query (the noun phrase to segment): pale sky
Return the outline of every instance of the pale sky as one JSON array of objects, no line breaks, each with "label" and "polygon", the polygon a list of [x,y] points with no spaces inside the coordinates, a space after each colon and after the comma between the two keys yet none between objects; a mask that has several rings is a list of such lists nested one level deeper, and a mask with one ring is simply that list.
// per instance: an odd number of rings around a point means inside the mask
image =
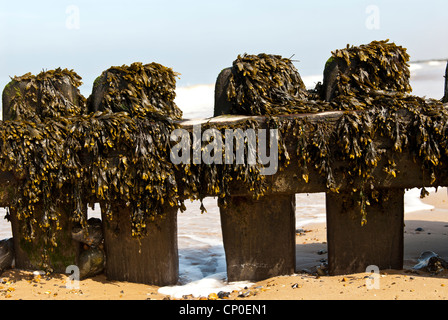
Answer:
[{"label": "pale sky", "polygon": [[344,48],[347,44],[358,45],[388,38],[392,41],[407,48],[412,60],[448,58],[448,0],[417,1],[349,0],[342,1],[242,0],[160,1],[70,0],[12,1],[0,0],[0,88],[4,87],[11,76],[60,67],[74,69],[83,79],[82,92],[89,95],[94,79],[104,70],[112,66],[127,64],[138,61],[143,63],[158,62],[182,74],[177,86],[214,83],[219,72],[224,68],[230,66],[239,53],[257,54],[261,53],[278,54],[288,58],[292,56],[301,75],[321,74],[325,63],[334,49]]}]

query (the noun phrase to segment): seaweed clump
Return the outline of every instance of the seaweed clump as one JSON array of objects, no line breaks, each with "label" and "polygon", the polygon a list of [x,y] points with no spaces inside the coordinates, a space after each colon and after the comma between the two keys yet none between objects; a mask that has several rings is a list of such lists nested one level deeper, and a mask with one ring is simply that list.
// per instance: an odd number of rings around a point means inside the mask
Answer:
[{"label": "seaweed clump", "polygon": [[[253,157],[258,141],[256,134],[257,130],[262,129],[257,121],[249,119],[233,123],[229,136],[229,125],[223,125],[207,123],[201,126],[201,130],[204,130],[204,138],[195,139],[194,129],[189,139],[198,144],[195,148],[203,153],[210,155],[211,161],[203,161],[203,155],[199,155],[192,163],[185,163],[175,166],[178,174],[180,197],[184,199],[197,200],[201,201],[201,213],[207,212],[202,202],[205,197],[212,196],[218,198],[218,202],[221,207],[226,207],[230,196],[235,191],[235,187],[244,192],[249,191],[255,200],[264,195],[267,190],[265,183],[265,176],[261,173],[263,166],[259,158]],[[237,155],[241,153],[241,156],[237,156],[231,161],[224,159],[230,155]]]},{"label": "seaweed clump", "polygon": [[181,119],[182,115],[182,111],[178,108],[174,101],[175,98],[176,78],[180,75],[169,68],[157,63],[152,63],[143,65],[142,63],[134,63],[129,66],[125,65],[121,66],[112,67],[105,71],[95,82],[94,90],[95,94],[89,98],[89,107],[90,111],[97,111],[126,112],[132,116],[143,117],[147,116],[153,118],[157,115],[167,118],[176,119]]},{"label": "seaweed clump", "polygon": [[[30,241],[35,237],[36,231],[40,226],[48,237],[44,242],[56,246],[54,231],[59,228],[57,204],[62,202],[58,188],[62,179],[60,172],[61,166],[65,152],[64,147],[64,141],[66,130],[65,125],[58,121],[48,121],[41,123],[37,123],[25,121],[3,121],[0,125],[1,152],[0,159],[0,166],[3,171],[12,171],[21,182],[10,207],[16,211],[18,219],[22,221],[24,239]],[[41,204],[43,208],[43,215],[39,221],[35,211]]]},{"label": "seaweed clump", "polygon": [[232,69],[227,90],[227,97],[231,104],[231,113],[235,114],[250,115],[273,115],[316,112],[328,110],[328,103],[313,101],[313,97],[307,90],[297,70],[294,66],[291,60],[277,55],[270,55],[266,54],[252,55],[244,54],[243,56],[239,55],[233,63]]},{"label": "seaweed clump", "polygon": [[[327,63],[325,71],[337,70],[338,74],[333,83],[323,85],[334,92],[331,92],[332,97],[357,97],[368,95],[373,91],[378,90],[391,91],[405,93],[410,93],[412,89],[409,82],[410,74],[408,62],[409,56],[405,48],[386,41],[374,41],[368,44],[359,46],[348,46],[344,49],[335,50]],[[339,100],[339,105],[344,100]]]},{"label": "seaweed clump", "polygon": [[[448,164],[448,156],[446,136],[448,132],[448,113],[441,104],[432,101],[431,105],[422,103],[421,107],[412,111],[401,109],[374,108],[355,112],[345,112],[339,119],[332,121],[310,121],[306,118],[298,118],[282,122],[280,133],[294,137],[292,144],[297,156],[299,176],[304,182],[309,183],[309,171],[314,169],[325,179],[328,192],[341,193],[349,196],[359,210],[362,225],[367,223],[367,207],[373,203],[383,203],[385,193],[377,188],[376,176],[382,172],[386,174],[387,179],[393,179],[398,177],[400,173],[397,162],[401,154],[407,152],[411,154],[414,162],[420,166],[423,179],[423,185],[436,185],[441,182],[437,178],[444,176],[443,168]],[[422,188],[421,197],[427,195],[426,189]]]},{"label": "seaweed clump", "polygon": [[[399,173],[396,162],[398,155],[406,150],[412,154],[415,162],[420,164],[424,179],[424,185],[436,183],[442,164],[448,164],[446,141],[448,114],[441,101],[409,95],[412,89],[409,83],[408,56],[405,49],[387,41],[375,41],[369,44],[334,51],[325,68],[323,86],[318,88],[322,98],[330,102],[334,110],[346,111],[335,123],[321,122],[309,123],[304,119],[297,119],[295,124],[289,126],[298,140],[297,154],[303,178],[308,182],[308,166],[312,164],[327,181],[327,188],[332,192],[340,192],[343,182],[349,186],[343,192],[350,195],[351,199],[357,199],[362,224],[367,223],[367,206],[374,202],[381,202],[386,194],[376,189],[376,182],[373,173],[381,162],[383,165],[382,171],[394,179]],[[342,178],[339,182],[334,178],[337,170]],[[344,169],[338,168],[338,163],[345,163]],[[422,196],[428,193],[423,187]],[[289,130],[282,129],[283,134]],[[308,137],[304,132],[311,133]],[[378,144],[373,141],[383,141]]]},{"label": "seaweed clump", "polygon": [[[394,153],[401,153],[407,148],[414,156],[414,160],[421,163],[423,172],[429,172],[429,184],[435,183],[437,170],[440,164],[446,161],[442,148],[446,143],[444,139],[448,114],[441,102],[435,99],[427,99],[408,94],[412,91],[410,84],[409,57],[405,48],[386,41],[374,41],[366,45],[346,47],[345,49],[335,50],[325,68],[323,85],[321,95],[335,105],[337,110],[357,111],[359,112],[344,115],[338,122],[336,134],[339,151],[345,153],[346,158],[359,161],[352,161],[353,170],[362,181],[368,181],[369,189],[365,194],[375,194],[371,172],[377,165],[383,153],[387,160],[383,170],[393,177],[397,176],[396,166]],[[388,151],[381,150],[371,142],[376,135],[390,139],[392,147]],[[354,176],[350,169],[347,174]]]},{"label": "seaweed clump", "polygon": [[3,109],[3,120],[27,120],[35,122],[42,122],[44,119],[53,118],[75,116],[86,112],[85,98],[81,94],[78,88],[82,85],[81,77],[72,70],[58,68],[55,70],[43,71],[37,75],[33,75],[29,73],[19,77],[13,77],[11,82],[6,86],[3,96],[3,105],[8,107]]}]

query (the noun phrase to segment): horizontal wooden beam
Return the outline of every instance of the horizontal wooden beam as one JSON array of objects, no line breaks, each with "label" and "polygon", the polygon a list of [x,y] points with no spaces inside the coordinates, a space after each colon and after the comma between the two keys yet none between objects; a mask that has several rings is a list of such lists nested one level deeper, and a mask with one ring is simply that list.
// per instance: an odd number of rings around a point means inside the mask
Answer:
[{"label": "horizontal wooden beam", "polygon": [[[415,160],[409,150],[404,149],[403,152],[394,154],[397,173],[395,178],[383,170],[388,163],[384,156],[371,173],[375,180],[375,188],[397,188],[401,189],[444,186],[448,186],[448,170],[440,170],[441,175],[437,176],[437,180],[432,183],[428,172],[422,169],[422,164]],[[326,180],[317,170],[312,163],[308,165],[309,178],[307,183],[302,179],[299,173],[298,160],[295,149],[294,137],[286,131],[286,139],[289,153],[291,157],[290,164],[283,170],[272,176],[265,176],[269,194],[315,193],[328,191]],[[261,127],[266,123],[267,117],[261,116],[242,116],[224,115],[209,119],[187,120],[178,123],[187,130],[192,130],[193,126],[201,125],[227,127],[231,128],[248,120],[257,121]],[[313,124],[324,122],[331,129],[346,112],[340,111],[332,111],[315,114],[304,114],[277,116],[279,122],[300,119],[306,120],[306,123]],[[333,165],[335,182],[340,185],[341,190],[352,188],[345,176],[349,164],[341,162]],[[391,147],[389,140],[380,137],[373,143],[379,151],[385,151]],[[232,195],[237,196],[248,195],[248,191],[243,189],[241,185],[234,184],[231,189]],[[402,119],[409,115],[407,111],[403,110]],[[448,104],[444,104],[445,108],[448,108]]]},{"label": "horizontal wooden beam", "polygon": [[[398,188],[402,189],[420,187],[448,186],[448,170],[440,170],[441,174],[433,184],[430,180],[428,172],[423,171],[420,164],[415,162],[409,151],[405,150],[401,153],[397,153],[395,159],[398,174],[395,178],[383,171],[387,159],[382,159],[376,168],[372,172],[375,179],[375,188]],[[291,157],[290,164],[285,169],[265,178],[268,194],[318,193],[328,191],[326,180],[314,167],[312,163],[308,165],[309,175],[308,183],[304,181],[299,174],[298,160],[295,150],[294,138],[287,132],[285,137],[288,147],[288,151]],[[266,124],[267,116],[232,116],[224,115],[208,119],[186,120],[178,121],[180,127],[191,132],[194,126],[212,127],[217,126],[231,129],[248,120],[257,121],[261,128]],[[333,111],[314,114],[282,115],[277,117],[279,122],[292,121],[299,119],[306,120],[306,123],[312,124],[325,122],[331,128],[345,113],[341,111]],[[0,172],[0,206],[9,206],[19,182],[14,177],[12,173],[6,172]],[[344,175],[348,163],[336,163],[333,167],[335,181],[341,185],[341,189],[351,188]],[[250,195],[250,191],[245,189],[235,182],[231,187],[231,195],[236,196]],[[383,139],[374,142],[377,148],[381,149],[390,148]]]}]

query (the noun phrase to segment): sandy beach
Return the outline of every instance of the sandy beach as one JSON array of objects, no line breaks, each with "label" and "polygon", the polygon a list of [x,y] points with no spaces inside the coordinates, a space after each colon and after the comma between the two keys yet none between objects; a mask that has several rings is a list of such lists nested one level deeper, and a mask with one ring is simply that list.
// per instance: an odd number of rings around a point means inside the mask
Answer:
[{"label": "sandy beach", "polygon": [[[404,270],[381,270],[379,278],[379,289],[368,288],[369,274],[364,273],[341,276],[318,276],[308,273],[320,264],[320,259],[326,259],[326,224],[322,223],[307,225],[302,232],[297,234],[296,241],[296,274],[271,278],[255,283],[249,287],[231,292],[226,299],[233,300],[375,300],[433,300],[448,299],[448,270],[435,275],[422,271],[411,270],[421,253],[428,250],[435,252],[444,259],[448,261],[448,196],[445,188],[441,188],[437,193],[432,192],[423,202],[432,205],[435,209],[406,213],[405,220]],[[66,275],[56,274],[50,276],[42,275],[35,275],[31,272],[13,269],[4,272],[0,278],[0,300],[160,300],[175,299],[158,292],[159,287],[126,282],[108,281],[104,275],[80,281],[77,288],[68,279]],[[218,298],[217,293],[204,297],[183,296],[183,299],[206,299],[213,300]]]}]

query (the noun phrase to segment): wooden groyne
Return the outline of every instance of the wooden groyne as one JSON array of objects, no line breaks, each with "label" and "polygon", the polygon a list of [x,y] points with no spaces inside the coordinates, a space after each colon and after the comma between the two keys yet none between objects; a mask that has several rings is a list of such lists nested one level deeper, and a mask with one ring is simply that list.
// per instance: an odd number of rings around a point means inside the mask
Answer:
[{"label": "wooden groyne", "polygon": [[[368,223],[361,227],[361,217],[355,205],[352,210],[343,204],[350,204],[351,186],[343,174],[348,170],[345,163],[340,163],[334,179],[342,183],[339,193],[329,192],[325,178],[313,167],[309,167],[309,183],[297,176],[300,169],[296,164],[300,162],[291,147],[291,159],[288,167],[274,175],[266,178],[267,192],[261,199],[254,200],[250,191],[243,188],[236,183],[231,189],[231,204],[221,210],[221,217],[229,280],[257,280],[273,276],[295,273],[295,193],[327,192],[327,204],[328,262],[330,274],[344,274],[364,271],[367,266],[376,265],[382,269],[402,269],[403,257],[404,191],[409,188],[448,186],[448,171],[442,167],[435,183],[429,180],[430,173],[422,170],[421,163],[415,161],[413,155],[408,152],[399,153],[396,161],[398,176],[392,177],[384,171],[385,163],[379,163],[372,174],[376,182],[375,188],[389,194],[388,201],[368,206],[367,212]],[[156,232],[166,239],[148,239],[148,249],[145,253],[145,243],[140,244],[130,236],[129,220],[104,224],[108,262],[107,270],[111,279],[151,283],[155,283],[153,277],[147,278],[153,268],[149,262],[164,265],[158,274],[170,275],[175,278],[178,271],[169,272],[165,264],[160,259],[168,258],[163,244],[168,245],[175,251],[169,259],[171,265],[177,266],[176,211],[169,213],[170,220],[162,221],[163,225],[155,228]],[[14,185],[18,183],[8,172],[2,172],[0,180],[1,206],[9,206],[14,192]],[[286,122],[296,119],[304,119],[308,122],[316,122],[335,123],[345,113],[341,112],[329,112],[324,114],[287,116],[280,120]],[[210,124],[216,121],[229,127],[249,117],[217,117],[203,122]],[[22,259],[28,260],[27,255],[23,259],[17,258],[17,267],[30,268],[30,264],[21,264]],[[147,255],[156,242],[161,251]],[[376,142],[382,149],[391,148],[380,139]],[[141,268],[141,275],[125,276],[134,270]],[[250,117],[263,124],[265,117]],[[123,211],[117,215],[125,220],[128,215]],[[158,281],[156,283],[172,283],[178,280]],[[286,141],[293,141],[292,137],[285,136]],[[18,224],[13,218],[13,229]],[[190,125],[187,121],[185,128],[190,129]],[[13,236],[19,236],[17,229]],[[120,238],[116,232],[122,233]]]},{"label": "wooden groyne", "polygon": [[[244,189],[236,183],[232,185],[230,205],[221,209],[221,219],[227,263],[227,271],[229,280],[258,280],[281,274],[292,274],[295,269],[295,207],[301,205],[295,203],[295,193],[326,193],[328,260],[330,274],[345,274],[364,271],[368,265],[376,265],[381,269],[403,269],[404,193],[406,189],[443,186],[448,186],[448,176],[445,170],[440,170],[436,181],[430,181],[430,171],[422,170],[422,165],[409,150],[396,154],[395,162],[396,176],[392,176],[383,170],[387,166],[388,158],[383,158],[373,170],[372,175],[375,181],[375,189],[387,196],[387,200],[367,206],[367,224],[362,226],[359,206],[354,205],[358,200],[352,191],[353,186],[347,178],[346,172],[352,169],[350,163],[338,163],[334,173],[334,180],[341,184],[338,192],[329,192],[326,178],[313,166],[309,167],[307,183],[301,176],[300,161],[296,155],[295,136],[286,134],[283,138],[289,142],[290,164],[284,169],[272,176],[266,177],[267,192],[261,199],[254,200],[250,191]],[[286,123],[301,119],[309,123],[324,123],[331,132],[340,118],[344,116],[345,112],[329,112],[316,115],[304,115],[286,116],[279,120]],[[229,128],[245,118],[225,116],[207,120],[209,124],[214,122],[227,123]],[[381,136],[373,142],[378,150],[392,149],[391,142]],[[262,124],[266,121],[266,117],[251,117]]]},{"label": "wooden groyne", "polygon": [[[295,221],[295,193],[326,193],[328,260],[328,272],[332,275],[364,272],[367,266],[375,265],[382,269],[403,269],[404,194],[406,189],[448,186],[447,105],[394,92],[372,91],[371,96],[379,96],[385,108],[364,108],[359,110],[249,116],[230,115],[232,107],[227,96],[232,69],[224,69],[217,79],[215,93],[215,118],[194,121],[178,119],[173,122],[174,128],[185,131],[189,141],[195,141],[195,130],[215,129],[221,133],[227,129],[277,130],[279,136],[278,147],[278,167],[274,174],[260,175],[254,166],[253,171],[245,170],[249,164],[202,164],[201,159],[195,164],[194,151],[188,164],[171,165],[168,158],[165,163],[174,172],[171,178],[164,177],[163,183],[176,182],[174,190],[178,201],[194,198],[216,197],[220,208],[222,229],[229,281],[265,279],[269,277],[294,273],[296,260]],[[142,202],[134,208],[128,201],[107,202],[102,196],[106,189],[103,185],[88,197],[70,195],[75,181],[67,178],[65,193],[68,201],[60,200],[55,207],[59,217],[59,224],[53,239],[57,245],[46,258],[55,272],[65,272],[65,266],[78,263],[79,243],[71,239],[71,231],[74,226],[73,212],[77,212],[79,220],[86,215],[87,203],[101,203],[106,261],[106,274],[109,279],[146,283],[162,286],[176,284],[179,274],[177,244],[177,219],[178,207],[169,203],[173,196],[166,195],[155,208],[164,212],[160,218],[156,215],[147,220],[138,220],[146,203]],[[48,240],[49,227],[44,226],[31,241],[26,240],[25,226],[18,210],[12,209],[11,220],[18,268],[31,269],[41,267],[42,258],[34,254]],[[0,207],[18,207],[15,202],[17,191],[25,177],[12,170],[0,172]],[[122,79],[117,72],[112,76],[103,73],[96,84],[90,102],[95,105],[93,112],[102,111],[102,97],[108,97],[107,78],[116,76],[120,86]],[[3,100],[5,120],[14,118],[14,114],[7,106],[12,105],[10,92],[37,90],[34,86],[18,82],[5,88]],[[110,166],[122,167],[126,165],[123,148],[115,141],[105,141],[103,145],[112,145],[111,152],[106,154]],[[67,93],[62,100],[65,106],[79,106],[80,100],[73,87],[63,81],[67,87],[51,88]],[[96,162],[91,159],[95,156],[80,148],[79,166],[84,169],[78,175],[88,174]],[[229,179],[224,174],[238,165],[246,180],[257,179],[250,184],[243,180]],[[48,204],[41,198],[35,206],[37,220],[45,221]],[[326,107],[330,101],[307,100],[304,105]],[[149,99],[145,100],[134,97],[135,108],[150,106]],[[132,234],[142,226],[147,226],[147,237],[136,237]],[[200,138],[199,155],[209,141]],[[391,100],[401,104],[390,109],[386,108]],[[40,110],[42,105],[25,102]],[[248,155],[248,141],[246,140],[244,155]],[[97,121],[98,113],[87,119]],[[326,90],[331,101],[332,90]],[[104,175],[105,183],[112,177]],[[125,118],[127,124],[135,120]],[[171,147],[179,142],[171,140]]]}]

